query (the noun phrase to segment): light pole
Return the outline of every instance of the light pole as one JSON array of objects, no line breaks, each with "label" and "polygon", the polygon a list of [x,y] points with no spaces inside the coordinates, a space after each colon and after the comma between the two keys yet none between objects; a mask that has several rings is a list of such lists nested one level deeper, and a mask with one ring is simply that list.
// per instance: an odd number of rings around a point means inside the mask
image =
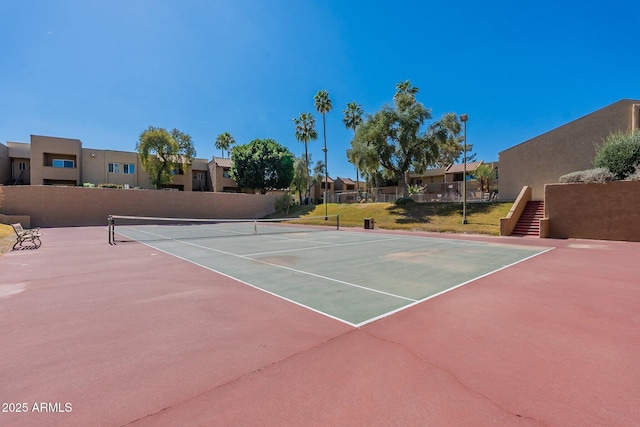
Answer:
[{"label": "light pole", "polygon": [[[328,211],[327,198],[328,176],[327,157],[326,136],[326,129],[325,131],[325,144],[323,148],[325,161],[324,167],[325,169],[324,197],[322,198],[324,199],[325,211],[325,221],[328,220]],[[323,124],[324,126],[324,121]]]},{"label": "light pole", "polygon": [[460,115],[460,119],[464,124],[464,156],[463,179],[463,215],[462,224],[468,224],[466,213],[466,203],[467,199],[466,182],[466,176],[467,166],[466,153],[467,149],[466,140],[467,126],[468,116],[469,115],[465,114]]}]

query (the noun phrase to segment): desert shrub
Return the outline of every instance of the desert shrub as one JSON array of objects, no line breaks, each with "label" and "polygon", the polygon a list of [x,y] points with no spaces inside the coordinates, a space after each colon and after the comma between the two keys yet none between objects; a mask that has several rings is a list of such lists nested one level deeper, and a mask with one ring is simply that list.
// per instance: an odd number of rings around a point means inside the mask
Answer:
[{"label": "desert shrub", "polygon": [[628,131],[630,132],[618,132],[610,134],[604,141],[601,146],[596,147],[596,156],[594,162],[595,168],[607,168],[612,172],[616,179],[621,180],[632,174],[636,171],[636,166],[640,164],[640,132]]},{"label": "desert shrub", "polygon": [[108,183],[103,183],[98,185],[99,188],[116,188],[120,189],[125,187],[123,185]]},{"label": "desert shrub", "polygon": [[606,168],[597,168],[593,169],[573,172],[560,177],[560,183],[603,183],[614,180],[614,174]]},{"label": "desert shrub", "polygon": [[631,181],[640,181],[640,167],[636,167],[636,171],[628,176],[627,175],[626,180]]},{"label": "desert shrub", "polygon": [[88,188],[94,188],[95,186],[95,184],[91,183],[83,183],[83,187]]}]

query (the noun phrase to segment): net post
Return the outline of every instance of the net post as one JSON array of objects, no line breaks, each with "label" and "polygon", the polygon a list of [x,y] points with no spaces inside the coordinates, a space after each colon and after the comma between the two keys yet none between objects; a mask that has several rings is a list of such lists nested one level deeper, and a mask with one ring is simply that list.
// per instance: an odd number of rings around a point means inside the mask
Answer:
[{"label": "net post", "polygon": [[257,231],[257,220],[254,220],[254,233],[252,234],[256,235],[258,234]]},{"label": "net post", "polygon": [[340,216],[338,213],[336,219],[338,220],[336,221],[337,229],[338,231],[340,228]]},{"label": "net post", "polygon": [[108,240],[110,245],[114,245],[114,220],[113,218],[110,214],[108,217]]}]

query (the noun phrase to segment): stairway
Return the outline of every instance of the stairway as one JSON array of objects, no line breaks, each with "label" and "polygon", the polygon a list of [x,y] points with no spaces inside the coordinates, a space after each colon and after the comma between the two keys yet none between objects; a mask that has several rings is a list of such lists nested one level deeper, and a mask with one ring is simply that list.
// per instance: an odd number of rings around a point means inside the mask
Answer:
[{"label": "stairway", "polygon": [[525,207],[515,227],[511,234],[513,236],[532,236],[539,237],[540,230],[539,221],[540,219],[544,218],[544,201],[529,201]]}]

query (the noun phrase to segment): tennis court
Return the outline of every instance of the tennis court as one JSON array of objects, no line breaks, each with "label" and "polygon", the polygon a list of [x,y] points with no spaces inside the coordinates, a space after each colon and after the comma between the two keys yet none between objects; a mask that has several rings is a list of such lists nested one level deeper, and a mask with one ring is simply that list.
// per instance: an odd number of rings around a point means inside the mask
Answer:
[{"label": "tennis court", "polygon": [[[0,398],[6,411],[0,411],[0,425],[85,426],[89,425],[140,426],[209,425],[317,426],[334,425],[620,426],[639,425],[640,353],[638,266],[640,244],[632,242],[506,238],[363,230],[309,229],[291,226],[283,233],[258,229],[258,235],[230,237],[205,236],[202,228],[187,226],[179,234],[162,236],[149,225],[136,232],[118,223],[115,246],[107,245],[104,227],[45,228],[43,244],[37,251],[12,251],[0,256],[0,324],[4,345],[0,346]],[[351,286],[339,287],[332,281],[310,282],[310,273],[418,300],[497,269],[467,285],[422,303],[400,302],[401,311],[373,322],[369,321],[393,311],[391,307],[341,322],[320,313],[321,306],[293,302],[258,289],[280,279],[282,289],[324,285],[325,295],[314,289],[314,298],[326,305],[351,292]],[[214,268],[244,277],[252,287],[215,272]],[[147,239],[144,244],[123,242],[125,234]],[[358,294],[383,305],[377,291]],[[437,278],[447,270],[457,277],[448,284]],[[190,229],[200,231],[186,240],[184,233]],[[163,251],[183,251],[184,259]],[[213,265],[202,269],[192,262]]]},{"label": "tennis court", "polygon": [[137,241],[310,309],[354,326],[361,326],[540,254],[551,249],[511,244],[382,234],[339,230],[337,217],[328,218],[329,226],[305,226],[278,221],[238,221],[222,220],[216,223],[184,219],[180,221],[156,218],[114,217],[129,224],[117,226],[115,242]]}]

